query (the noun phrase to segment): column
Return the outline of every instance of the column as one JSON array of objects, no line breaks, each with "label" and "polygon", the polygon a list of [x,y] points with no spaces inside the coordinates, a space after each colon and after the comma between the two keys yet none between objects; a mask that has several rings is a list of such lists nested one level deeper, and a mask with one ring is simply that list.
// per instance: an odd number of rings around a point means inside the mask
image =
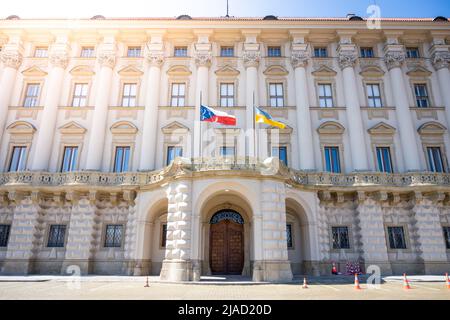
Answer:
[{"label": "column", "polygon": [[168,199],[167,233],[166,250],[160,276],[160,280],[175,281],[189,281],[193,280],[193,267],[191,259],[191,244],[192,198],[191,194],[192,190],[192,182],[187,180],[185,181],[177,181],[170,184],[166,190]]},{"label": "column", "polygon": [[1,270],[1,274],[7,274],[26,275],[32,272],[32,262],[35,255],[35,245],[37,242],[38,227],[40,217],[39,192],[23,193],[16,191],[9,191],[8,197],[13,206],[13,220],[10,232],[6,256],[6,259]]},{"label": "column", "polygon": [[209,155],[205,155],[203,151],[205,145],[204,143],[206,138],[204,133],[208,130],[208,124],[200,122],[200,104],[207,105],[209,104],[209,68],[211,65],[212,58],[211,43],[209,43],[209,33],[200,33],[198,36],[198,41],[195,45],[194,57],[197,68],[197,74],[195,96],[194,134],[194,158],[198,158],[202,156],[211,156]]},{"label": "column", "polygon": [[291,62],[294,69],[295,75],[296,107],[297,133],[298,144],[299,146],[300,170],[313,171],[316,169],[314,157],[313,138],[311,126],[310,105],[309,101],[306,71],[306,66],[309,58],[308,45],[304,43],[293,43],[292,45]]},{"label": "column", "polygon": [[152,36],[150,43],[148,45],[149,50],[147,54],[147,59],[150,66],[149,68],[147,81],[143,129],[140,159],[139,170],[144,171],[154,170],[155,169],[156,154],[158,154],[156,144],[157,144],[158,128],[158,110],[160,93],[161,67],[164,61],[163,45],[161,36]]},{"label": "column", "polygon": [[384,50],[385,52],[385,62],[389,71],[390,81],[394,98],[396,115],[402,151],[404,157],[405,167],[406,171],[420,171],[419,150],[416,141],[416,131],[413,123],[413,119],[411,113],[401,67],[405,60],[405,54],[403,46],[399,44],[397,39],[390,39]]},{"label": "column", "polygon": [[93,272],[91,260],[92,261],[95,242],[96,220],[98,220],[98,214],[96,204],[96,191],[92,191],[87,195],[85,195],[74,192],[66,193],[66,199],[72,203],[70,222],[66,232],[68,233],[67,238],[66,251],[61,273],[66,274],[67,267],[71,265],[76,265],[80,268],[81,274],[85,275]]},{"label": "column", "polygon": [[414,206],[412,209],[416,222],[415,224],[420,244],[420,253],[424,263],[425,270],[425,274],[443,274],[448,271],[449,261],[448,263],[442,227],[439,216],[441,203],[445,198],[445,193],[441,192],[437,192],[426,197],[420,192],[414,192],[413,202]]},{"label": "column", "polygon": [[123,268],[123,274],[126,274],[130,276],[138,275],[142,275],[142,261],[138,261],[137,252],[137,238],[138,226],[136,202],[136,191],[126,190],[123,193],[123,198],[126,202],[128,206],[128,210],[126,226],[125,230],[124,239],[124,256],[125,260]]},{"label": "column", "polygon": [[248,157],[254,162],[256,156],[255,143],[254,118],[254,112],[253,107],[258,105],[258,93],[257,89],[258,79],[258,69],[260,58],[260,52],[253,50],[249,50],[244,52],[244,65],[246,69],[246,136],[248,140],[247,144],[246,155]]},{"label": "column", "polygon": [[98,62],[101,68],[99,74],[97,82],[97,89],[95,97],[95,108],[93,116],[91,130],[88,147],[86,165],[87,170],[99,171],[102,167],[107,121],[111,85],[116,56],[116,48],[114,35],[106,35],[99,49]]},{"label": "column", "polygon": [[1,53],[0,58],[3,63],[3,71],[1,75],[0,84],[0,144],[1,144],[3,133],[4,132],[8,116],[8,109],[10,102],[13,89],[16,81],[17,71],[23,60],[23,54],[22,56],[23,49],[20,35],[10,35],[9,42],[4,47]]},{"label": "column", "polygon": [[380,192],[375,195],[375,197],[370,198],[363,192],[357,192],[357,203],[356,212],[359,219],[360,234],[363,254],[362,252],[366,270],[369,265],[376,265],[380,267],[382,276],[393,274],[387,251],[387,248],[383,217],[382,202],[388,201],[387,192]]},{"label": "column", "polygon": [[344,86],[344,92],[346,107],[346,113],[349,139],[353,170],[356,171],[369,171],[368,159],[365,141],[366,132],[364,131],[356,81],[354,67],[358,55],[356,46],[351,43],[351,36],[347,35],[341,35],[340,42],[338,48],[338,54],[339,64],[342,71]]},{"label": "column", "polygon": [[259,274],[261,281],[278,282],[291,281],[293,277],[290,264],[288,257],[286,233],[286,225],[285,188],[284,183],[273,181],[263,181],[261,184],[261,233],[259,238],[257,230],[253,233],[255,234],[254,241],[257,242],[261,241],[262,251],[262,260],[257,260],[257,256],[255,253],[255,259],[253,269],[253,277]]},{"label": "column", "polygon": [[433,44],[430,50],[431,57],[431,61],[435,70],[437,74],[442,101],[442,103],[445,107],[446,115],[447,119],[447,123],[450,123],[450,92],[449,88],[450,80],[450,72],[449,68],[450,62],[450,54],[449,50],[450,46],[445,44],[445,39],[437,38],[433,38]]},{"label": "column", "polygon": [[44,100],[44,107],[42,115],[42,120],[40,124],[35,148],[36,152],[32,160],[31,169],[37,171],[43,171],[47,170],[52,152],[58,113],[58,106],[60,101],[65,69],[68,63],[70,48],[68,44],[68,38],[67,34],[57,34],[55,43],[50,47],[49,58],[50,69],[48,79],[47,93]]}]

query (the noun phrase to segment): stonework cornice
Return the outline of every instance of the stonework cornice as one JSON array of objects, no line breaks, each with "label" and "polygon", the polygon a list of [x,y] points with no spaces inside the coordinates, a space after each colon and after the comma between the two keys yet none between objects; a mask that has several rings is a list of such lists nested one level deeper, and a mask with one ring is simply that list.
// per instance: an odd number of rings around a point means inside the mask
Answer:
[{"label": "stonework cornice", "polygon": [[243,59],[245,68],[252,67],[258,68],[261,57],[260,51],[256,51],[252,50],[253,51],[248,50],[243,52]]},{"label": "stonework cornice", "polygon": [[23,57],[21,53],[13,51],[5,51],[0,54],[0,58],[4,65],[4,67],[9,67],[14,69],[18,69],[22,63],[23,59]]}]

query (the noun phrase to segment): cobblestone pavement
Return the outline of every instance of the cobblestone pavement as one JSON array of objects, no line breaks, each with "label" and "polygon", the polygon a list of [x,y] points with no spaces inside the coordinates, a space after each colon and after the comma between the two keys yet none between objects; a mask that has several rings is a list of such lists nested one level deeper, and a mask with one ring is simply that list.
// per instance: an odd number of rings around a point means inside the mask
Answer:
[{"label": "cobblestone pavement", "polygon": [[355,290],[349,278],[345,281],[333,281],[317,278],[312,280],[308,289],[302,289],[300,283],[288,284],[183,284],[158,283],[151,281],[149,287],[145,287],[145,277],[129,279],[124,279],[117,281],[108,281],[102,280],[74,282],[64,280],[24,281],[20,282],[16,280],[8,281],[0,280],[0,300],[17,299],[143,299],[157,300],[161,299],[168,300],[174,299],[179,300],[201,300],[205,299],[222,300],[257,300],[261,299],[274,300],[290,300],[303,299],[307,300],[328,299],[371,299],[375,300],[386,299],[441,299],[450,300],[450,291],[443,282],[411,282],[411,290],[404,290],[400,281],[382,283],[378,289],[369,289],[367,284],[361,281],[362,291]]}]

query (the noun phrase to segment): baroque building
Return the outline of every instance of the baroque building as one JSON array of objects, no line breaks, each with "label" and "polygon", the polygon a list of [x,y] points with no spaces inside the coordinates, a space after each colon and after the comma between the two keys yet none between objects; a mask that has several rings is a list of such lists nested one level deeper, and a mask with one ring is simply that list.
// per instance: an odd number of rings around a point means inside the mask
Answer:
[{"label": "baroque building", "polygon": [[[26,20],[13,15],[0,21],[0,274],[66,274],[78,266],[83,274],[160,275],[163,280],[198,280],[202,274],[242,274],[256,281],[290,281],[295,274],[330,275],[332,263],[344,274],[350,262],[364,270],[373,264],[379,267],[383,275],[404,273],[431,274],[450,271],[450,183],[448,160],[450,156],[450,22],[442,16],[434,19],[380,19],[381,28],[373,29],[361,18],[206,18],[140,18],[106,19],[102,16],[76,20]],[[198,122],[201,103],[236,116],[237,126]],[[254,123],[253,106],[257,106],[288,126],[282,129]]]}]

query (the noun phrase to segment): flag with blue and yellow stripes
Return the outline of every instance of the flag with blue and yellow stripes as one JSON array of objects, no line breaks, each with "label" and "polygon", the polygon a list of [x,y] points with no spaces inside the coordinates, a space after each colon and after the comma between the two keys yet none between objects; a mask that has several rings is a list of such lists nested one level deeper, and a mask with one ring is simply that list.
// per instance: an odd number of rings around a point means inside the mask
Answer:
[{"label": "flag with blue and yellow stripes", "polygon": [[258,123],[263,123],[276,127],[283,129],[287,126],[283,123],[278,121],[273,120],[273,118],[266,112],[262,110],[257,107],[253,107],[255,108],[255,122]]}]

